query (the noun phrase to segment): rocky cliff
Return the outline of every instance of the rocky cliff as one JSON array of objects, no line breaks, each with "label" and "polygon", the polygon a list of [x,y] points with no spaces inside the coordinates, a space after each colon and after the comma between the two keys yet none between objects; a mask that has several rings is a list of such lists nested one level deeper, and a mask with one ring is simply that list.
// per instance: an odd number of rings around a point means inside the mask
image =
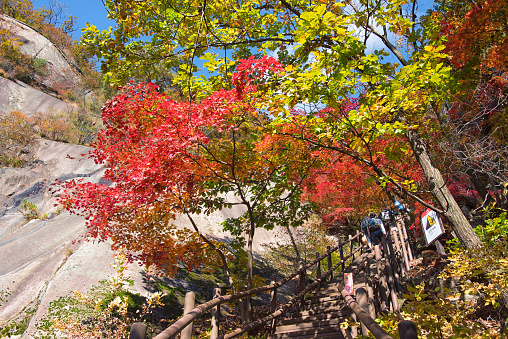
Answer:
[{"label": "rocky cliff", "polygon": [[[0,291],[9,292],[9,297],[0,306],[0,326],[19,316],[28,307],[36,311],[24,336],[29,338],[35,323],[44,313],[51,301],[74,290],[86,290],[99,281],[105,279],[114,273],[109,264],[113,261],[113,254],[108,243],[86,242],[83,237],[87,232],[83,218],[64,211],[56,205],[58,194],[51,190],[54,180],[66,181],[77,178],[93,182],[100,182],[104,169],[82,155],[90,151],[88,147],[42,139],[38,139],[32,150],[33,154],[23,167],[14,168],[6,167],[0,169]],[[0,114],[7,114],[14,109],[28,115],[38,112],[49,112],[53,110],[72,110],[73,106],[27,85],[0,77]],[[51,78],[73,83],[78,80],[67,60],[48,40],[26,25],[5,16],[0,16],[0,24],[10,29],[22,43],[21,49],[26,53],[47,60],[53,73],[58,74]],[[200,227],[218,238],[225,238],[229,235],[220,231],[220,223],[227,218],[243,212],[238,209],[229,209],[208,215],[195,216]],[[133,264],[128,274],[134,278],[133,290],[143,295],[148,291],[143,280],[143,268]],[[29,221],[23,216],[21,204],[24,200],[36,205],[39,218]],[[262,252],[262,244],[273,241],[273,234],[264,230],[258,230],[254,250]],[[189,227],[185,218],[178,221],[181,227]],[[48,81],[45,86],[53,86]]]},{"label": "rocky cliff", "polygon": [[[57,93],[57,85],[60,87],[69,87],[74,86],[80,81],[78,76],[68,62],[68,58],[55,47],[48,39],[32,28],[23,23],[8,16],[0,14],[0,28],[7,30],[19,44],[19,51],[33,58],[37,58],[46,62],[47,68],[47,74],[41,81],[41,85],[48,89],[49,92]],[[58,99],[54,96],[47,94],[35,89],[19,80],[13,81],[0,76],[0,112],[9,112],[15,110],[20,111],[28,116],[37,111],[44,112],[73,109],[73,106]]]}]

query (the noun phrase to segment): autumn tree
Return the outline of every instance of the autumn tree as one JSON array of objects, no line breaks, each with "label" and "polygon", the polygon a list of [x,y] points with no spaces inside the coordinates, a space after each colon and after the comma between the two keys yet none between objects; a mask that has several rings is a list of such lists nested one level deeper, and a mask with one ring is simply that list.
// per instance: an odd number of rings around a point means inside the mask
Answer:
[{"label": "autumn tree", "polygon": [[[101,67],[111,83],[120,83],[131,76],[153,73],[152,59],[171,67],[183,61],[179,80],[189,100],[197,99],[214,89],[226,86],[235,60],[255,54],[274,53],[286,67],[285,79],[265,79],[263,90],[268,100],[264,104],[264,109],[271,112],[277,123],[283,123],[290,115],[288,110],[300,103],[337,109],[337,102],[362,93],[361,107],[349,113],[350,120],[362,133],[369,132],[375,138],[394,136],[404,136],[428,183],[428,188],[441,208],[434,207],[416,195],[368,158],[359,158],[353,153],[341,148],[344,143],[363,148],[362,134],[349,141],[344,140],[348,124],[341,120],[319,126],[318,108],[306,112],[316,128],[313,135],[304,138],[316,147],[330,147],[367,165],[376,176],[385,178],[403,193],[444,214],[465,246],[477,246],[480,242],[450,192],[421,135],[426,135],[425,127],[433,109],[439,109],[445,101],[452,82],[449,68],[443,64],[444,55],[442,41],[430,38],[427,27],[420,26],[416,23],[418,3],[351,1],[347,2],[325,1],[244,1],[239,7],[236,2],[164,1],[149,2],[109,1],[105,3],[117,26],[108,31],[99,32],[93,25],[86,28],[83,41],[105,60]],[[201,63],[212,73],[206,78],[194,76],[197,65]],[[374,37],[381,41],[384,47],[374,48],[371,53],[366,47]],[[410,50],[405,54],[397,45],[394,39],[400,39]]]},{"label": "autumn tree", "polygon": [[498,206],[503,206],[504,202],[500,198],[501,185],[508,180],[505,173],[506,163],[506,107],[508,86],[506,80],[506,49],[508,41],[504,33],[506,28],[506,2],[477,1],[471,2],[456,1],[438,2],[426,16],[426,20],[434,26],[434,35],[446,37],[445,50],[449,55],[449,61],[460,85],[452,89],[450,100],[439,112],[439,120],[447,132],[449,143],[444,146],[454,158],[460,161],[462,170],[467,174],[473,188],[478,192],[480,200],[486,203],[496,201]]},{"label": "autumn tree", "polygon": [[[298,147],[287,148],[281,136],[266,135],[262,127],[269,118],[269,113],[258,108],[257,83],[260,79],[283,70],[282,66],[273,58],[243,60],[232,77],[233,89],[216,91],[198,103],[175,101],[152,84],[129,85],[105,105],[103,112],[105,128],[100,134],[91,155],[107,167],[104,177],[113,185],[72,182],[62,183],[66,190],[60,201],[70,210],[85,216],[92,237],[111,238],[115,248],[122,247],[139,254],[137,258],[149,266],[155,265],[167,274],[175,273],[177,262],[185,263],[189,269],[207,262],[209,253],[204,246],[211,248],[221,259],[224,270],[232,288],[234,284],[228,269],[228,252],[222,244],[210,238],[194,220],[193,215],[239,206],[241,214],[227,219],[221,226],[235,238],[229,245],[230,252],[245,251],[248,257],[247,288],[253,287],[253,242],[256,230],[260,228],[271,229],[278,225],[299,225],[309,216],[310,206],[300,204],[301,184],[314,160],[303,141]],[[187,217],[192,229],[178,228],[174,221],[180,214]]]}]

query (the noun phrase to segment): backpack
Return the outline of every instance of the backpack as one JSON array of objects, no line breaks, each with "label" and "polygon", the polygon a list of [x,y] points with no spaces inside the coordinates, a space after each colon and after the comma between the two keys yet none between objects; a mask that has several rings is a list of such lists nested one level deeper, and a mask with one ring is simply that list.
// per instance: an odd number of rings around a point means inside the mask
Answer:
[{"label": "backpack", "polygon": [[371,233],[379,230],[380,228],[380,226],[378,222],[373,218],[371,218],[369,222],[369,230]]},{"label": "backpack", "polygon": [[384,210],[382,211],[381,211],[380,215],[380,219],[383,220],[390,220],[392,216],[392,214],[390,210]]}]

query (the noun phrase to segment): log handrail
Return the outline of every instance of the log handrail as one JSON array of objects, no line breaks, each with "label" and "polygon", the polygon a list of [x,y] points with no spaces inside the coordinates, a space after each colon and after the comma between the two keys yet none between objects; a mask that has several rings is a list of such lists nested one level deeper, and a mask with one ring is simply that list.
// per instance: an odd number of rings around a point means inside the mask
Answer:
[{"label": "log handrail", "polygon": [[[380,261],[388,261],[387,274],[391,272],[390,257],[385,255],[384,259],[380,258],[377,247],[375,253],[365,253],[355,260],[354,255],[359,251],[363,249],[363,245],[360,241],[362,234],[358,232],[355,236],[349,238],[347,242],[339,241],[339,244],[332,249],[328,247],[326,252],[322,255],[317,254],[315,260],[302,266],[292,274],[277,282],[273,278],[269,285],[262,286],[245,291],[230,295],[221,296],[199,305],[183,316],[165,330],[155,337],[155,339],[169,339],[173,338],[203,313],[223,303],[233,301],[271,291],[275,293],[278,288],[297,278],[302,279],[309,268],[320,264],[323,259],[328,258],[328,271],[323,274],[317,274],[317,278],[308,286],[302,285],[297,294],[285,304],[274,307],[274,300],[271,300],[271,314],[255,321],[244,325],[227,334],[220,335],[217,339],[231,339],[265,324],[270,323],[275,327],[276,319],[282,316],[294,305],[303,301],[304,296],[309,292],[319,288],[328,278],[333,276],[333,272],[341,267],[341,272],[345,271],[344,266],[349,259],[353,257],[353,263],[357,263],[357,267],[352,270],[354,277],[375,259],[378,263],[376,277],[378,279],[383,276]],[[390,335],[379,326],[375,321],[355,300],[346,290],[343,281],[338,284],[338,288],[347,305],[359,321],[373,334],[376,339],[393,339]],[[412,322],[406,321],[401,328],[408,333],[416,335],[416,328]],[[340,250],[340,261],[331,268],[331,254]],[[393,286],[390,285],[385,298],[391,294],[392,299],[396,297]],[[343,247],[346,243],[350,243],[350,250],[348,255],[344,256]],[[385,246],[385,254],[392,250],[386,248],[386,242],[383,236],[383,242]],[[352,245],[354,240],[358,240],[357,245],[353,250]],[[401,331],[401,338],[414,338],[403,335]]]},{"label": "log handrail", "polygon": [[[304,290],[300,292],[284,305],[280,306],[278,310],[267,316],[263,318],[259,319],[252,323],[247,324],[228,334],[224,335],[218,337],[218,339],[229,339],[234,338],[261,325],[282,315],[292,306],[307,293],[313,290],[328,278],[328,276],[340,266],[344,263],[340,261],[319,278],[315,280],[312,284],[308,285]],[[355,253],[361,249],[361,247],[358,247],[352,252]],[[348,260],[345,257],[344,260]]]},{"label": "log handrail", "polygon": [[[304,272],[317,263],[325,258],[330,254],[335,252],[341,248],[344,244],[341,243],[312,261],[305,265],[294,273],[276,283],[255,288],[245,291],[230,295],[220,296],[219,298],[213,299],[197,306],[155,337],[154,339],[169,339],[173,338],[195,319],[203,313],[220,304],[267,292],[280,287],[297,277],[302,272]],[[363,247],[360,244],[355,250],[351,252],[331,269],[330,269],[321,277],[320,282],[327,278],[338,266],[343,264],[358,251]],[[313,284],[309,285],[304,291],[306,291],[310,287],[314,288],[317,287],[317,279]],[[362,236],[358,234],[351,238],[352,241]],[[242,326],[243,328],[251,324],[249,324]],[[240,334],[245,332],[243,330]]]}]

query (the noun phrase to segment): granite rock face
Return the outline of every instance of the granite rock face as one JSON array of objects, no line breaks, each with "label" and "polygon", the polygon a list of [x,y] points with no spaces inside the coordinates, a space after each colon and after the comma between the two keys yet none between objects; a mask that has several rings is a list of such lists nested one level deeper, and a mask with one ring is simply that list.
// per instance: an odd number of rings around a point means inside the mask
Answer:
[{"label": "granite rock face", "polygon": [[[79,78],[74,71],[65,55],[58,50],[48,39],[35,30],[25,24],[6,15],[0,14],[0,28],[6,29],[20,42],[19,51],[32,57],[45,60],[47,67],[48,74],[42,81],[41,85],[56,93],[58,88],[75,88],[79,82]],[[20,111],[26,115],[30,115],[37,111],[46,113],[52,111],[71,110],[75,109],[74,106],[64,102],[55,97],[35,89],[20,81],[15,82],[0,76],[0,113],[8,113],[14,110]]]},{"label": "granite rock face", "polygon": [[75,86],[79,83],[79,78],[71,65],[71,61],[49,40],[33,28],[15,19],[5,15],[0,14],[0,26],[10,32],[20,42],[19,51],[32,57],[45,60],[49,73],[41,83],[50,88],[54,88],[57,84],[60,89],[70,88]]},{"label": "granite rock face", "polygon": [[[0,325],[16,316],[23,308],[39,298],[43,301],[46,291],[50,292],[49,284],[58,270],[62,269],[71,252],[79,251],[79,244],[72,244],[86,232],[84,218],[65,212],[61,213],[55,205],[58,195],[50,190],[55,179],[81,177],[91,181],[99,181],[103,170],[90,159],[83,158],[81,154],[88,152],[89,148],[82,146],[74,145],[39,139],[32,165],[26,168],[0,168],[0,259],[0,290],[9,291],[10,295],[7,302],[0,306]],[[20,206],[23,199],[36,204],[40,215],[47,215],[47,220],[36,219],[27,223],[21,212]],[[112,262],[112,253],[108,246],[107,251],[96,251],[104,255],[103,261]],[[91,279],[82,283],[92,285],[99,280]],[[111,272],[104,272],[103,279]],[[95,278],[96,274],[87,274]]]},{"label": "granite rock face", "polygon": [[72,105],[67,103],[52,96],[37,90],[19,81],[17,83],[5,78],[0,77],[0,114],[4,113],[8,113],[12,111],[19,111],[28,116],[32,115],[35,112],[67,111],[71,111],[76,108]]},{"label": "granite rock face", "polygon": [[[114,253],[107,242],[90,242],[85,240],[86,231],[85,220],[81,217],[60,211],[55,205],[59,194],[50,188],[55,179],[62,180],[80,179],[96,183],[105,181],[101,178],[104,172],[103,166],[95,164],[93,160],[82,156],[91,149],[87,147],[40,139],[37,145],[32,166],[25,168],[0,168],[0,259],[0,290],[11,292],[7,302],[0,306],[0,326],[17,316],[28,305],[37,305],[37,310],[24,337],[29,338],[35,329],[35,322],[42,317],[50,302],[75,290],[87,291],[91,286],[115,274],[110,265],[113,261]],[[206,215],[196,215],[194,219],[203,231],[225,241],[231,236],[221,230],[221,222],[230,217],[237,216],[244,212],[241,208],[236,207]],[[144,282],[144,268],[133,263],[128,273],[134,280],[133,292],[145,295],[151,290]],[[20,210],[20,205],[23,199],[36,203],[39,213],[49,216],[46,220],[36,219],[27,223]],[[254,250],[260,254],[263,250],[263,245],[274,242],[275,232],[258,229],[255,235]],[[182,217],[176,221],[179,227],[192,228],[187,219]]]}]

